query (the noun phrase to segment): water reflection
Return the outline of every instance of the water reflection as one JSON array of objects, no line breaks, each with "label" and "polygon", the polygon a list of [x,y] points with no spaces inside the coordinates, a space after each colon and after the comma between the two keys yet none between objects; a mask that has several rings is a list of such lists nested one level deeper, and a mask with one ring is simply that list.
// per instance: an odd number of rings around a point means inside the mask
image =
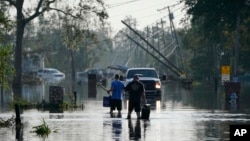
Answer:
[{"label": "water reflection", "polygon": [[208,138],[213,138],[218,137],[218,126],[216,126],[216,124],[214,120],[209,121],[205,122],[205,136]]},{"label": "water reflection", "polygon": [[234,102],[230,103],[230,112],[232,112],[232,113],[237,111],[237,106],[238,108],[237,103],[232,103]]},{"label": "water reflection", "polygon": [[19,126],[16,126],[16,141],[23,141],[23,125]]},{"label": "water reflection", "polygon": [[156,102],[156,113],[160,113],[161,111],[161,106],[162,108],[161,103],[161,101],[159,100],[157,101]]},{"label": "water reflection", "polygon": [[[206,85],[194,86],[192,90],[187,90],[181,87],[180,85],[172,83],[166,83],[165,86],[163,84],[162,96],[160,101],[162,108],[169,107],[170,104],[173,110],[174,109],[180,106],[190,106],[199,109],[213,109],[211,110],[219,109],[228,110],[232,112],[236,112],[242,109],[247,110],[245,109],[250,109],[250,105],[248,103],[250,97],[248,94],[250,87],[242,85],[239,101],[236,105],[233,103],[228,106],[228,109],[225,105],[229,103],[225,99],[224,86],[218,87],[218,92],[214,91],[213,87]],[[49,85],[40,84],[42,85],[23,85],[23,93],[22,98],[30,102],[34,103],[38,103],[42,101],[42,100],[49,101]],[[89,99],[87,93],[88,89],[87,85],[76,86],[77,97],[77,101],[76,101],[78,105],[83,103]],[[4,91],[4,94],[1,94],[1,104],[0,111],[3,112],[8,110],[7,104],[11,101],[13,97],[11,91]],[[151,109],[158,108],[157,103],[159,100],[152,99],[148,99],[148,101],[151,105]],[[101,89],[99,90],[97,86],[97,95],[96,100],[102,99],[103,95],[107,94]],[[65,95],[64,100],[68,101],[68,93],[65,89]],[[125,106],[127,106],[125,99]]]},{"label": "water reflection", "polygon": [[171,109],[173,110],[181,106],[183,106],[191,108],[193,107],[199,109],[213,109],[211,110],[218,109],[222,109],[223,104],[221,100],[222,100],[223,94],[219,93],[218,94],[214,92],[212,88],[208,86],[196,86],[192,88],[194,89],[188,90],[187,90],[178,85],[171,84],[167,84],[170,86],[164,87],[166,89],[165,98],[169,105],[171,105]]},{"label": "water reflection", "polygon": [[49,118],[52,119],[63,119],[64,117],[63,111],[59,110],[61,111],[57,111],[53,110],[54,111],[49,111],[50,115],[49,113]]},{"label": "water reflection", "polygon": [[[225,109],[225,98],[223,86],[218,88],[218,92],[214,92],[214,89],[207,85],[195,86],[191,90],[187,90],[175,84],[166,84],[163,88],[163,93],[161,101],[155,101],[155,107],[151,108],[150,121],[136,120],[137,119],[126,120],[126,108],[123,111],[123,118],[110,118],[109,113],[109,108],[102,108],[102,97],[107,94],[101,89],[97,89],[97,97],[90,99],[87,94],[87,86],[82,86],[77,88],[77,101],[78,105],[82,103],[87,107],[83,110],[76,111],[75,109],[71,111],[65,110],[60,112],[48,111],[48,112],[32,110],[26,110],[21,115],[25,125],[22,130],[11,130],[8,128],[0,128],[0,141],[5,141],[7,140],[14,141],[16,137],[20,137],[16,140],[20,141],[25,140],[42,141],[33,133],[31,133],[32,127],[37,125],[41,118],[44,118],[52,129],[59,129],[57,133],[53,133],[45,140],[50,141],[58,140],[67,141],[75,140],[104,141],[114,140],[118,141],[129,140],[156,140],[185,140],[189,141],[198,140],[229,140],[229,125],[234,124],[250,124],[250,115],[248,114],[250,111],[250,107],[249,102],[250,98],[249,94],[250,88],[249,86],[243,87],[240,94],[240,107],[235,109]],[[28,85],[24,91],[23,97],[30,102],[36,103],[45,99],[49,100],[49,86],[31,86],[30,91]],[[12,116],[11,111],[3,111],[1,106],[1,113],[0,117],[4,117],[6,119]],[[5,107],[11,99],[11,95],[3,95],[3,100]],[[127,101],[123,100],[126,107]],[[43,89],[40,93],[38,89]],[[103,129],[99,128],[103,125]]]},{"label": "water reflection", "polygon": [[10,90],[4,90],[6,91],[1,91],[0,101],[1,105],[0,108],[0,112],[7,112],[8,111],[8,107],[5,105],[8,105],[9,101],[11,101],[13,98],[12,94]]},{"label": "water reflection", "polygon": [[[139,140],[143,139],[146,140],[147,138],[146,139],[147,135],[147,130],[149,130],[150,122],[149,120],[140,120],[136,119],[136,120],[129,119],[128,121],[129,137],[130,140]],[[142,124],[144,125],[141,125]]]},{"label": "water reflection", "polygon": [[140,120],[136,120],[135,126],[134,127],[131,119],[128,120],[129,135],[129,139],[132,140],[139,140],[141,137],[141,121]]},{"label": "water reflection", "polygon": [[114,139],[116,141],[120,141],[122,132],[122,121],[120,120],[112,120],[112,131],[113,135],[112,133],[112,139]]}]

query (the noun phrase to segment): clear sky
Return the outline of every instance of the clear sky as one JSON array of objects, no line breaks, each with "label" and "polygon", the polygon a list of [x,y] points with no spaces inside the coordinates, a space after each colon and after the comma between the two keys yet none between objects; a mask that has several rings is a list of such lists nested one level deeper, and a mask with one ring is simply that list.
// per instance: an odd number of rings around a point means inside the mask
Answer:
[{"label": "clear sky", "polygon": [[166,23],[169,26],[168,10],[167,7],[170,6],[171,13],[172,11],[174,15],[174,20],[173,20],[176,27],[181,27],[180,23],[180,19],[184,17],[184,12],[182,10],[184,6],[182,4],[178,4],[179,0],[104,0],[104,1],[106,5],[109,16],[108,22],[109,21],[110,22],[114,32],[116,32],[122,28],[126,27],[125,26],[120,20],[124,20],[126,16],[131,16],[137,20],[138,25],[138,29],[142,29],[147,26],[151,26],[156,25],[157,21],[159,23],[162,18]]}]

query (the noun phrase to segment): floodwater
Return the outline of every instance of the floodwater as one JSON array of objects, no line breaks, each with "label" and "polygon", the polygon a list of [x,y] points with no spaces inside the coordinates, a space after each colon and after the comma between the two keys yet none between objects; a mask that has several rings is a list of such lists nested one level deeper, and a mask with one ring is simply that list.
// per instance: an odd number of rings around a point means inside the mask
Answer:
[{"label": "floodwater", "polygon": [[[109,108],[102,107],[102,97],[107,94],[98,86],[96,98],[88,98],[87,87],[83,85],[78,87],[77,98],[77,105],[83,104],[83,108],[72,109],[58,113],[51,113],[48,111],[39,111],[35,109],[29,110],[24,110],[21,115],[21,119],[23,124],[19,139],[16,139],[16,132],[15,128],[0,128],[0,141],[75,141],[126,141],[130,140],[153,141],[164,141],[168,140],[175,141],[214,141],[229,140],[229,126],[233,124],[250,124],[249,86],[242,86],[240,96],[240,102],[239,107],[232,107],[229,109],[225,109],[225,105],[224,90],[223,85],[219,87],[216,93],[212,85],[195,85],[191,90],[183,89],[180,85],[172,83],[165,83],[163,87],[163,92],[161,100],[152,102],[150,120],[145,121],[136,119],[136,114],[133,112],[131,121],[126,119],[127,110],[126,101],[124,101],[122,114],[122,118],[110,118],[109,112]],[[29,101],[38,102],[43,99],[47,99],[48,95],[44,86],[37,86],[35,87],[28,87],[23,97]],[[56,132],[50,133],[48,137],[41,137],[32,132],[34,127],[42,123],[43,118],[51,130]],[[4,95],[1,100],[0,118],[7,119],[14,115],[14,111],[9,111],[7,107],[7,103],[11,98]]]}]

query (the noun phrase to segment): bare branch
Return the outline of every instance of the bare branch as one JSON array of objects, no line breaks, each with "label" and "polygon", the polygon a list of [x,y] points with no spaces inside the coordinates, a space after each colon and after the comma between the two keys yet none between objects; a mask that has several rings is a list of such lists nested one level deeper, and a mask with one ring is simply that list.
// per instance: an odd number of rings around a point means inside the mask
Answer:
[{"label": "bare branch", "polygon": [[15,6],[16,8],[16,2],[13,0],[4,0],[10,3],[8,4]]},{"label": "bare branch", "polygon": [[35,14],[36,13],[39,13],[39,9],[40,9],[44,0],[40,0],[38,3],[36,10]]},{"label": "bare branch", "polygon": [[[38,2],[38,4],[36,8],[35,13],[28,18],[27,18],[25,22],[27,23],[31,21],[32,20],[46,11],[47,11],[51,8],[49,8],[50,4],[54,3],[56,0],[50,0],[52,1],[46,0],[46,2],[45,0],[41,0]],[[45,1],[46,3],[46,6],[42,8],[42,4],[44,4],[42,3]],[[42,9],[40,12],[39,9],[40,9],[43,8]]]},{"label": "bare branch", "polygon": [[46,9],[42,9],[42,11],[40,12],[36,12],[24,21],[26,22],[24,23],[27,23],[31,21],[32,20],[46,11]]},{"label": "bare branch", "polygon": [[50,10],[54,10],[58,12],[62,13],[66,15],[68,15],[74,18],[81,18],[79,17],[78,17],[70,13],[64,11],[60,9],[54,8],[50,8]]}]

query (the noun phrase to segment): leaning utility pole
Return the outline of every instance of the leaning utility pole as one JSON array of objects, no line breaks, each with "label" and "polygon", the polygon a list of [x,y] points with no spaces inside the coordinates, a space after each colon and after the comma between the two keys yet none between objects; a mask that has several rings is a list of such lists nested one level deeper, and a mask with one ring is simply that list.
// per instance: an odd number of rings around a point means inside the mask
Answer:
[{"label": "leaning utility pole", "polygon": [[170,66],[174,68],[178,73],[179,71],[179,77],[182,72],[180,69],[169,60],[158,50],[144,38],[136,31],[126,23],[124,21],[120,21],[125,25],[139,37],[142,39],[140,40],[143,40],[152,50],[153,48],[153,51],[159,54],[161,58],[162,57],[166,62],[168,62]]},{"label": "leaning utility pole", "polygon": [[125,35],[139,47],[145,51],[155,59],[158,61],[164,66],[169,69],[178,76],[180,76],[179,72],[173,69],[164,62],[163,61],[158,58],[160,57],[155,56],[154,53],[151,52],[143,46],[138,42],[128,35]]},{"label": "leaning utility pole", "polygon": [[180,62],[182,66],[181,66],[184,72],[186,72],[185,69],[182,57],[180,50],[180,47],[176,32],[176,31],[173,21],[174,17],[172,11],[171,13],[170,8],[168,5],[167,9],[168,8],[169,15],[170,25],[170,29],[174,38],[175,38],[176,43],[177,47],[175,53],[176,57],[176,61],[177,67],[180,67],[177,60],[177,53],[179,53],[180,61]]}]

